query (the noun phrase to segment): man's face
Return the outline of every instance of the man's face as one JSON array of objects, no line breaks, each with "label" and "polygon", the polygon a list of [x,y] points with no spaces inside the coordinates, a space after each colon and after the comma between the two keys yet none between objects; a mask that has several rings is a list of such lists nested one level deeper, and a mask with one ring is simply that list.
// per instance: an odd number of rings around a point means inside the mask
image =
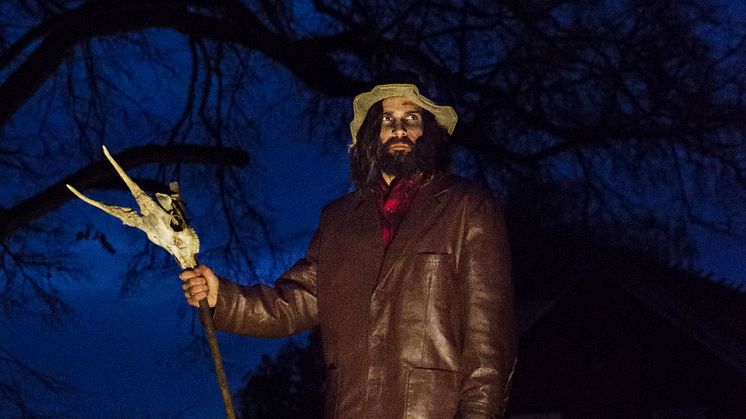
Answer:
[{"label": "man's face", "polygon": [[387,98],[382,101],[383,111],[379,138],[385,146],[388,153],[410,153],[416,141],[423,135],[422,110],[406,98],[397,96]]}]

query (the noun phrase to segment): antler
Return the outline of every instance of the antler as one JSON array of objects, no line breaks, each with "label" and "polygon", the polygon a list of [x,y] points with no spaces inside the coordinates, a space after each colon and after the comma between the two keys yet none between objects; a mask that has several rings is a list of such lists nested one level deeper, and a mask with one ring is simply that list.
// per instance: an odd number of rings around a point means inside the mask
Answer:
[{"label": "antler", "polygon": [[141,215],[131,208],[107,205],[89,198],[70,185],[66,185],[76,196],[85,202],[119,219],[126,225],[137,228],[145,232],[150,241],[163,248],[175,257],[181,268],[192,268],[197,265],[195,257],[199,250],[199,240],[195,231],[187,225],[177,183],[172,181],[170,188],[173,193],[169,195],[156,193],[157,203],[132,180],[110,154],[104,145],[103,152],[129,189],[138,204]]}]

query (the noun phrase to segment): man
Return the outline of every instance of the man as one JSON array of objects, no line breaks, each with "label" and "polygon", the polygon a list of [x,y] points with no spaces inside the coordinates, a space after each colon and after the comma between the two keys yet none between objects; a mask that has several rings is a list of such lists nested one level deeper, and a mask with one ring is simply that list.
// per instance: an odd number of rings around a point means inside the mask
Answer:
[{"label": "man", "polygon": [[199,299],[208,298],[217,329],[259,337],[282,337],[320,325],[327,376],[324,411],[327,418],[501,418],[506,406],[516,353],[508,243],[502,213],[486,192],[458,177],[446,173],[450,160],[447,141],[458,119],[452,107],[437,105],[422,95],[414,84],[385,84],[355,97],[350,156],[352,177],[357,189],[325,206],[306,255],[270,287],[265,285],[241,286],[218,277],[205,265],[181,274],[188,303],[197,307]]}]

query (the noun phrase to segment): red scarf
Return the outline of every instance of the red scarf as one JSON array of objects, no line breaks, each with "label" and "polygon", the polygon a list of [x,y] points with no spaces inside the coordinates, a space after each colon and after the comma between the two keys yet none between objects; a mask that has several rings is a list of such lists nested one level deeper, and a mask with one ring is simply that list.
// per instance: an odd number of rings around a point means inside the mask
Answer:
[{"label": "red scarf", "polygon": [[392,181],[391,185],[387,185],[385,181],[381,178],[376,186],[379,193],[378,210],[381,217],[381,236],[384,247],[388,246],[392,240],[395,233],[409,209],[415,197],[417,192],[424,182],[421,175],[417,175],[412,178],[396,178]]}]

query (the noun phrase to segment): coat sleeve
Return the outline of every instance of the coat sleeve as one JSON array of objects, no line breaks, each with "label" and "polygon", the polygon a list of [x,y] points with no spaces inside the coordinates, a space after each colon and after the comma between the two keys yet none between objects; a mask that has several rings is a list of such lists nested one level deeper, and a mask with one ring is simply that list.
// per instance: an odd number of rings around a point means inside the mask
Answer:
[{"label": "coat sleeve", "polygon": [[313,236],[305,257],[299,260],[276,280],[273,287],[263,284],[243,286],[221,278],[217,301],[213,316],[216,329],[232,333],[261,337],[284,337],[311,328],[318,323],[316,288],[317,262],[323,228],[321,224]]},{"label": "coat sleeve", "polygon": [[513,306],[513,290],[511,274],[509,247],[503,212],[491,199],[484,199],[466,219],[461,256],[458,267],[464,302],[464,310],[462,320],[463,342],[462,357],[465,376],[461,391],[461,397],[457,418],[501,418],[507,406],[512,376],[515,368],[517,347]]}]

